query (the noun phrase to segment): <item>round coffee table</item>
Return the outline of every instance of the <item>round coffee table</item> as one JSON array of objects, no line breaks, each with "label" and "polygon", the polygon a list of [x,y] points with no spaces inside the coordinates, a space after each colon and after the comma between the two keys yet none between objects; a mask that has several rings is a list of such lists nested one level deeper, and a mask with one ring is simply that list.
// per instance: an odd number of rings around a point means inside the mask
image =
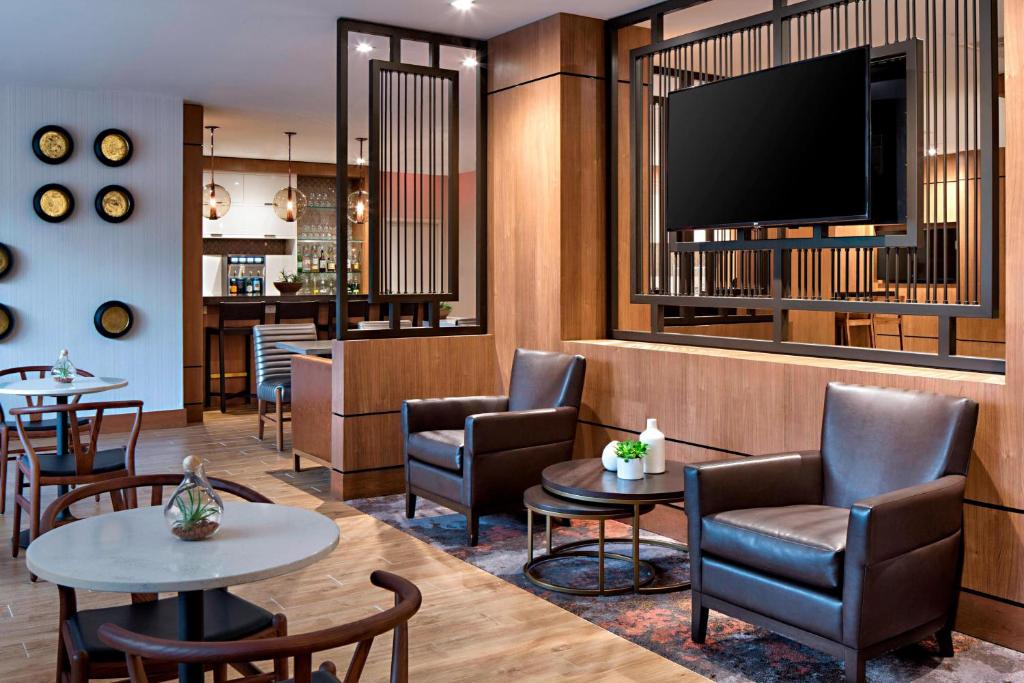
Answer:
[{"label": "round coffee table", "polygon": [[649,474],[639,480],[626,480],[618,478],[616,473],[604,470],[600,457],[561,462],[546,468],[542,474],[542,487],[556,498],[601,506],[624,506],[631,514],[632,537],[603,539],[605,543],[632,543],[633,581],[632,590],[636,593],[662,593],[690,588],[690,581],[654,586],[647,585],[648,581],[641,581],[643,561],[640,557],[640,545],[657,546],[687,552],[686,545],[668,541],[640,538],[640,515],[655,505],[677,503],[684,499],[684,464],[675,462],[666,462],[666,471],[661,474]]}]

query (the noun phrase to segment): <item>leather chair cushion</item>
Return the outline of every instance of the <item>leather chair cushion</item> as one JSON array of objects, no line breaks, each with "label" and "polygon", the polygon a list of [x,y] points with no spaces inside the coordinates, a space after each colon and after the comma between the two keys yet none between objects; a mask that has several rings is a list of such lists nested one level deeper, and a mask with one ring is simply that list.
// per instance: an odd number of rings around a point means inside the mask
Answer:
[{"label": "leather chair cushion", "polygon": [[259,383],[257,387],[257,395],[258,399],[274,403],[276,402],[276,389],[279,385],[284,388],[283,399],[284,403],[291,403],[291,385],[290,378],[286,379],[281,379],[267,380]]},{"label": "leather chair cushion", "polygon": [[834,591],[842,588],[842,572],[850,511],[846,509],[816,505],[795,505],[780,507],[743,509],[721,512],[702,519],[701,547],[703,551],[743,566],[756,569],[803,584]]},{"label": "leather chair cushion", "polygon": [[[311,683],[340,683],[338,678],[327,671],[316,670],[311,673]],[[294,679],[286,679],[280,682],[283,683],[294,683]]]},{"label": "leather chair cushion", "polygon": [[[31,421],[27,419],[23,419],[23,426],[26,432],[33,433],[37,432],[56,431],[57,418],[47,418],[36,421]],[[5,420],[4,426],[15,432],[17,428],[17,422],[12,418]],[[80,417],[77,422],[81,426],[88,425],[90,418],[86,417]]]},{"label": "leather chair cushion", "polygon": [[408,444],[408,452],[409,456],[422,462],[455,472],[462,472],[462,455],[465,434],[463,430],[434,430],[413,433],[409,435]]},{"label": "leather chair cushion", "polygon": [[[40,471],[43,476],[74,476],[76,472],[76,462],[73,455],[60,456],[52,454],[36,454],[40,464]],[[120,447],[97,451],[93,461],[92,473],[107,473],[125,469],[125,447]],[[20,456],[26,467],[30,467],[26,455]]]},{"label": "leather chair cushion", "polygon": [[[152,636],[174,640],[178,639],[177,624],[177,598],[171,597],[155,601],[107,608],[80,611],[68,620],[72,636],[78,647],[87,651],[92,661],[123,661],[123,653],[104,644],[99,638],[97,633],[99,626],[105,623],[113,623],[126,629]],[[224,590],[217,589],[204,591],[204,631],[206,640],[223,641],[243,639],[266,629],[272,625],[273,616],[270,612]]]}]

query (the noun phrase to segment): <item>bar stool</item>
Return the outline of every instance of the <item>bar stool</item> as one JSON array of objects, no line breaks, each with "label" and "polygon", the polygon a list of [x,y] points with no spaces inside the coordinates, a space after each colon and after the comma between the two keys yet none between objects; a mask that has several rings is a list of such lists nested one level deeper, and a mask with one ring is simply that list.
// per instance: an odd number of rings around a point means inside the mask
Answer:
[{"label": "bar stool", "polygon": [[302,301],[282,301],[277,303],[274,318],[274,324],[290,323],[292,324],[309,322],[318,323],[319,309],[319,301],[304,300]]},{"label": "bar stool", "polygon": [[[206,375],[204,385],[204,404],[209,406],[212,395],[211,382],[214,377],[210,360],[212,338],[218,338],[218,373],[220,412],[226,412],[226,402],[227,398],[244,397],[251,403],[251,385],[252,355],[250,348],[253,333],[252,326],[264,323],[264,304],[260,302],[229,302],[219,304],[219,318],[216,326],[205,326],[204,354],[206,361]],[[225,373],[225,344],[227,337],[243,337],[244,349],[244,373]],[[228,377],[235,378],[245,377],[245,389],[231,394],[226,393],[225,382]]]}]

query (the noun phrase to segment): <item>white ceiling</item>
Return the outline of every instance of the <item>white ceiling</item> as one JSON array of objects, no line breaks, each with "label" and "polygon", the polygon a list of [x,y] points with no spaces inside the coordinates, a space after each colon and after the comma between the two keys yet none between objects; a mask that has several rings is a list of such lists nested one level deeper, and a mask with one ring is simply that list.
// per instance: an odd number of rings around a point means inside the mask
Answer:
[{"label": "white ceiling", "polygon": [[0,25],[0,82],[93,89],[124,89],[172,94],[205,105],[207,122],[223,126],[217,135],[217,155],[283,159],[287,153],[283,130],[296,130],[295,159],[334,162],[336,19],[340,16],[485,39],[560,11],[605,19],[652,4],[654,0],[479,0],[470,12],[458,12],[445,0],[5,0]]}]

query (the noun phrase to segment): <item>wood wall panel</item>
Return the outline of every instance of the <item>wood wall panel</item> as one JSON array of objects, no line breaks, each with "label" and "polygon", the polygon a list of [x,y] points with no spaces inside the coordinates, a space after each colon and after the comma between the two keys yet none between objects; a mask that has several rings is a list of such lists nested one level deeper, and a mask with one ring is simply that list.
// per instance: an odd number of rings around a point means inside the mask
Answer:
[{"label": "wood wall panel", "polygon": [[292,380],[291,427],[293,448],[305,455],[313,456],[331,464],[332,450],[332,414],[331,410],[332,382],[332,360],[309,356],[295,356],[292,360]]},{"label": "wood wall panel", "polygon": [[603,77],[605,68],[603,23],[599,20],[570,14],[557,14],[490,39],[488,43],[490,73],[488,86],[491,93],[563,72],[588,76]]},{"label": "wood wall panel", "polygon": [[346,473],[350,472],[403,466],[404,462],[401,433],[401,413],[384,413],[351,417],[334,416],[335,434],[340,435],[342,448],[342,458],[340,470]]},{"label": "wood wall panel", "polygon": [[203,107],[195,104],[184,104],[183,108],[182,229],[182,292],[183,400],[189,422],[202,422],[203,387],[202,383],[203,367],[202,239],[202,175]]}]

